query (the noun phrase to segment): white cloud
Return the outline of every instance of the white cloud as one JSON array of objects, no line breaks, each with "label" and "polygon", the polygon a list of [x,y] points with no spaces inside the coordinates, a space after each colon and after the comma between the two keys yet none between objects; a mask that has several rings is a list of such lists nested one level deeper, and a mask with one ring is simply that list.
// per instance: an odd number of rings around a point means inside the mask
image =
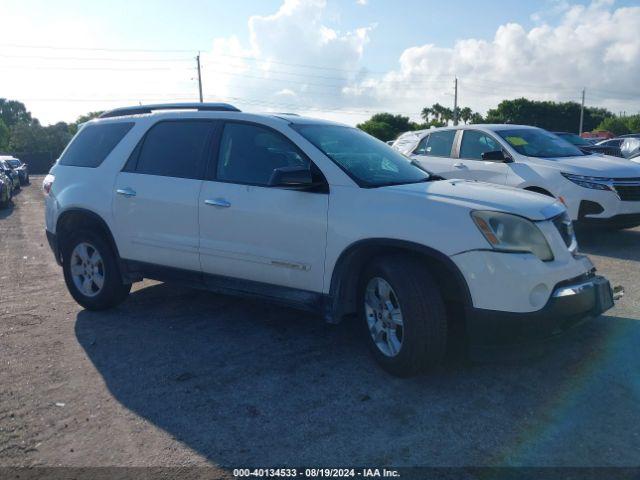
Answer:
[{"label": "white cloud", "polygon": [[356,79],[356,72],[351,72],[359,63],[373,26],[363,26],[350,31],[342,32],[327,24],[326,0],[285,0],[276,13],[264,16],[253,16],[248,20],[249,42],[243,46],[237,37],[220,38],[214,39],[212,50],[204,55],[204,84],[212,99],[228,99],[247,109],[306,110],[314,113],[343,108],[345,100],[342,90]]},{"label": "white cloud", "polygon": [[378,101],[385,99],[387,105],[395,105],[397,109],[410,109],[416,98],[416,88],[407,88],[402,86],[424,84],[422,104],[437,101],[451,103],[452,81],[454,74],[460,78],[460,103],[482,111],[493,106],[502,99],[523,96],[531,98],[558,100],[577,100],[582,86],[587,88],[587,104],[608,106],[614,110],[637,111],[640,107],[640,38],[637,27],[640,23],[640,7],[613,8],[612,1],[595,1],[588,6],[578,5],[569,6],[564,2],[557,2],[556,9],[562,12],[560,20],[556,25],[542,23],[528,31],[518,23],[507,23],[498,28],[492,40],[472,39],[460,39],[452,48],[443,48],[430,44],[408,48],[400,56],[398,69],[387,74],[383,80],[367,80],[349,88],[352,94]]},{"label": "white cloud", "polygon": [[356,2],[358,5],[362,5],[363,6],[368,4],[368,0],[356,0]]},{"label": "white cloud", "polygon": [[[640,7],[616,7],[612,0],[597,0],[589,5],[572,5],[566,0],[550,0],[549,7],[535,14],[535,27],[528,29],[514,22],[498,26],[492,39],[461,37],[451,48],[433,44],[416,44],[400,52],[396,67],[387,73],[371,72],[362,65],[363,54],[376,30],[374,25],[361,25],[348,31],[340,30],[339,16],[321,0],[285,0],[275,13],[249,17],[246,34],[213,38],[210,49],[202,53],[204,93],[208,100],[230,101],[245,110],[295,111],[356,124],[377,110],[408,114],[416,120],[422,107],[436,102],[453,105],[453,76],[459,77],[459,104],[483,111],[505,98],[520,97],[559,100],[578,100],[582,86],[587,87],[587,103],[635,113],[640,109],[639,81],[640,75]],[[68,121],[89,110],[147,101],[195,101],[198,95],[191,53],[110,52],[73,50],[15,50],[3,48],[0,54],[16,56],[1,63],[3,95],[25,100],[29,108],[46,123],[62,119]],[[50,19],[29,15],[22,18],[0,5],[0,15],[5,21],[4,37],[20,44],[71,46],[81,37],[83,47],[110,46],[108,26],[85,25],[76,19]],[[19,59],[24,54],[57,56],[59,60]],[[68,57],[91,57],[94,61],[64,60]],[[183,60],[167,61],[167,55]],[[112,62],[108,57],[118,57],[122,61]]]}]

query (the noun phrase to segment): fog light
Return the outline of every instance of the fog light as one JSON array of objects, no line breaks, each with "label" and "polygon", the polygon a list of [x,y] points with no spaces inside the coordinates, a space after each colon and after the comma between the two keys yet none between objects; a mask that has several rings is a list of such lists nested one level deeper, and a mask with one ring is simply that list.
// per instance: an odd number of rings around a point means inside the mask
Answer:
[{"label": "fog light", "polygon": [[530,302],[531,306],[537,308],[541,308],[546,302],[548,298],[549,294],[549,288],[544,284],[539,284],[535,287],[534,287],[530,294]]}]

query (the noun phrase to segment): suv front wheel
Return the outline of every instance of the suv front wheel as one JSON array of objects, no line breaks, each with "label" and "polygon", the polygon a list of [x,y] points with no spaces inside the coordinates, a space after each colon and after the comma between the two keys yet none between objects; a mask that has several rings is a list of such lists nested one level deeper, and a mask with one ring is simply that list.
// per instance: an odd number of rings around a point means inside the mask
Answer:
[{"label": "suv front wheel", "polygon": [[63,246],[63,269],[66,285],[73,298],[82,306],[89,310],[101,310],[113,307],[121,303],[128,296],[132,284],[123,284],[116,256],[104,238],[91,232],[82,231],[75,234]]},{"label": "suv front wheel", "polygon": [[376,260],[367,268],[362,278],[359,298],[367,342],[374,357],[383,368],[394,375],[407,377],[435,366],[443,359],[446,348],[447,331],[446,310],[439,290],[431,275],[420,263],[401,255],[393,255]]}]

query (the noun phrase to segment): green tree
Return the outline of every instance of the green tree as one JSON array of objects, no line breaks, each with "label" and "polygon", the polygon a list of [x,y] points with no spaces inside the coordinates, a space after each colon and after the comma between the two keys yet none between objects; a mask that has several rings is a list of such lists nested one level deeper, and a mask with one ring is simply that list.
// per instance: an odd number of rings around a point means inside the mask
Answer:
[{"label": "green tree", "polygon": [[460,109],[459,110],[459,119],[463,121],[466,125],[470,120],[473,114],[473,111],[468,107],[464,107]]},{"label": "green tree", "polygon": [[400,134],[410,130],[414,130],[422,126],[410,121],[409,117],[387,113],[379,113],[372,116],[369,120],[357,125],[358,128],[383,141],[394,140]]},{"label": "green tree", "polygon": [[60,154],[70,140],[72,136],[69,130],[69,125],[63,122],[44,127],[36,119],[28,123],[21,122],[12,126],[10,130],[9,150],[13,152],[50,152],[55,159]]},{"label": "green tree", "polygon": [[32,119],[31,114],[26,109],[25,105],[19,101],[4,99],[6,98],[0,98],[0,118],[9,129],[17,123],[29,123]]},{"label": "green tree", "polygon": [[640,114],[636,115],[633,115],[628,117],[624,117],[625,122],[629,131],[632,133],[640,133]]},{"label": "green tree", "polygon": [[605,119],[598,125],[597,130],[604,130],[609,131],[617,135],[627,134],[630,133],[630,130],[625,119],[618,117],[609,117]]},{"label": "green tree", "polygon": [[480,124],[485,123],[485,119],[483,117],[480,113],[474,112],[470,117],[468,123],[471,124]]},{"label": "green tree", "polygon": [[10,133],[9,129],[1,118],[0,119],[0,152],[3,151],[8,150],[9,145]]},{"label": "green tree", "polygon": [[[488,111],[486,117],[487,123],[505,123],[531,125],[541,127],[551,131],[565,131],[574,132],[578,130],[580,115],[580,104],[573,102],[558,102],[529,100],[524,97],[512,100],[504,100],[495,108]],[[588,131],[592,130],[605,119],[614,115],[606,109],[585,107],[584,116],[583,130]]]}]

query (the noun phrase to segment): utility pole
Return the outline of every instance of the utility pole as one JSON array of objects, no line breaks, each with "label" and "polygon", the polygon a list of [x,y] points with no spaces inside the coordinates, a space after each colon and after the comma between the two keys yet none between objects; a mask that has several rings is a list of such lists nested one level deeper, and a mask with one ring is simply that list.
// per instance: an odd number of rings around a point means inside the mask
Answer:
[{"label": "utility pole", "polygon": [[199,93],[199,97],[200,103],[203,103],[202,82],[201,72],[200,57],[200,53],[199,51],[196,57],[197,65],[198,79]]},{"label": "utility pole", "polygon": [[453,125],[456,126],[458,125],[458,108],[457,104],[458,94],[458,82],[457,77],[455,77],[454,84],[454,99],[453,120]]},{"label": "utility pole", "polygon": [[582,91],[582,98],[580,115],[579,130],[578,135],[581,135],[583,130],[584,109],[585,101],[585,88],[583,88]]}]

